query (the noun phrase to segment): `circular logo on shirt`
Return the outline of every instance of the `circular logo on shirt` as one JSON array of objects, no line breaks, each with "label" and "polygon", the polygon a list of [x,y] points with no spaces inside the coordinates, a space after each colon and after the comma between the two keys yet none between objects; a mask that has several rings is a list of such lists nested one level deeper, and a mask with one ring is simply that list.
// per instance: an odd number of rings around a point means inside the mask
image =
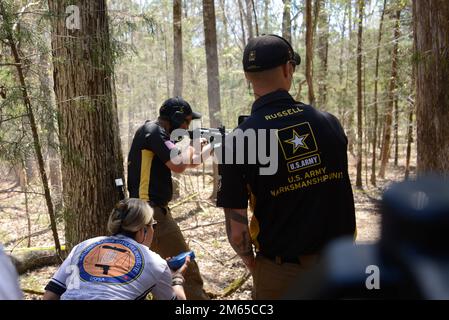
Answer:
[{"label": "circular logo on shirt", "polygon": [[90,245],[82,252],[78,264],[80,272],[80,278],[85,281],[92,282],[114,284],[126,284],[131,282],[138,278],[142,272],[144,265],[144,259],[142,253],[138,247],[131,243],[123,239],[118,239],[108,238]]}]

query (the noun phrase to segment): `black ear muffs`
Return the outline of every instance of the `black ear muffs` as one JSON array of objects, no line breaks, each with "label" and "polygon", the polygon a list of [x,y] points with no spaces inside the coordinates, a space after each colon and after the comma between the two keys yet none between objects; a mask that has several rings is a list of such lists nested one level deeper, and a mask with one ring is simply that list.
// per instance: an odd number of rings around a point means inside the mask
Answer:
[{"label": "black ear muffs", "polygon": [[299,54],[295,52],[294,55],[294,60],[297,68],[298,67],[299,67],[302,61],[301,62],[301,58]]},{"label": "black ear muffs", "polygon": [[295,62],[296,67],[299,67],[301,63],[301,58],[299,54],[295,52],[295,51],[289,41],[288,41],[284,38],[280,36],[273,34],[270,35],[278,38],[284,41],[289,47],[292,52],[293,56],[291,60]]},{"label": "black ear muffs", "polygon": [[186,117],[184,113],[179,111],[177,111],[171,116],[170,120],[173,127],[175,129],[179,128],[183,123],[184,122]]}]

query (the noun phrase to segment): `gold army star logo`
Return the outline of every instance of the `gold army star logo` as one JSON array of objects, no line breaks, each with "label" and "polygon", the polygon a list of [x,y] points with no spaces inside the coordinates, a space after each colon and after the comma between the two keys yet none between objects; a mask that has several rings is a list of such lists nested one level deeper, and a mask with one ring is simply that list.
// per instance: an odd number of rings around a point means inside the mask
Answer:
[{"label": "gold army star logo", "polygon": [[251,51],[249,55],[249,62],[253,62],[256,61],[256,51]]},{"label": "gold army star logo", "polygon": [[277,130],[277,137],[285,160],[287,161],[310,155],[319,151],[318,145],[316,141],[314,133],[311,126],[309,122],[305,122],[288,127]]},{"label": "gold army star logo", "polygon": [[295,131],[297,130],[293,130],[293,138],[292,138],[289,140],[283,141],[285,142],[293,145],[293,154],[295,154],[298,149],[301,148],[308,150],[310,148],[306,145],[305,141],[309,135],[310,134],[300,135]]}]

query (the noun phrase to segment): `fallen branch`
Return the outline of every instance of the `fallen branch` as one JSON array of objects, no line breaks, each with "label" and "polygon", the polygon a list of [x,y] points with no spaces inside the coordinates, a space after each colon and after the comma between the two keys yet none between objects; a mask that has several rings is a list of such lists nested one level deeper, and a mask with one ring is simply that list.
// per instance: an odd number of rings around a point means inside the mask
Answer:
[{"label": "fallen branch", "polygon": [[[46,251],[53,251],[55,250],[55,246],[50,246],[52,247],[35,247],[27,248],[9,249],[4,249],[4,251],[10,254],[17,253],[33,252]],[[61,245],[61,250],[66,250],[65,245]]]},{"label": "fallen branch", "polygon": [[205,291],[207,296],[212,300],[216,299],[220,297],[220,294],[216,293],[217,292],[207,291],[207,290]]},{"label": "fallen branch", "polygon": [[200,225],[188,228],[183,229],[180,231],[184,232],[184,231],[196,229],[201,227],[205,227],[221,224],[225,223],[225,220],[222,221],[216,222],[215,222],[207,224]]},{"label": "fallen branch", "polygon": [[33,289],[22,288],[22,292],[24,293],[36,295],[40,295],[42,296],[46,293],[42,291],[33,290]]},{"label": "fallen branch", "polygon": [[[54,265],[58,265],[62,263],[62,258],[56,252],[54,247],[48,248],[23,248],[15,250],[13,256],[11,250],[5,250],[6,252],[10,251],[9,256],[19,275],[45,267]],[[66,257],[66,252],[64,246],[61,249],[61,253]]]},{"label": "fallen branch", "polygon": [[[28,234],[27,236],[23,236],[9,241],[2,246],[7,247],[12,244],[18,242],[20,242],[28,238]],[[39,236],[47,233],[51,231],[51,227],[47,227],[49,228],[43,230],[32,233],[29,237],[31,238]]]},{"label": "fallen branch", "polygon": [[17,67],[15,66],[20,65],[22,64],[14,63],[0,63],[0,66],[12,66]]},{"label": "fallen branch", "polygon": [[173,209],[187,202],[193,198],[199,195],[199,193],[197,192],[189,196],[176,203],[169,207],[172,209]]},{"label": "fallen branch", "polygon": [[[213,202],[207,199],[200,199],[198,200],[188,200],[183,202],[183,204],[186,203],[203,203],[207,205],[215,208],[216,206]],[[206,212],[208,211],[206,210],[202,210]],[[169,207],[172,208],[174,207]],[[200,207],[199,209],[201,209]]]},{"label": "fallen branch", "polygon": [[208,210],[206,209],[202,206],[200,201],[197,201],[197,204],[200,209],[205,213],[208,214]]},{"label": "fallen branch", "polygon": [[251,272],[246,271],[244,275],[242,277],[235,280],[226,288],[225,288],[223,292],[222,297],[227,297],[234,293],[235,292],[241,287],[242,287],[244,283],[248,280],[251,274],[249,273]]},{"label": "fallen branch", "polygon": [[205,252],[209,254],[212,258],[223,266],[225,266],[225,263],[219,259],[212,253],[207,249],[206,248],[202,243],[197,240],[193,239],[190,240],[193,242],[194,242],[200,246]]},{"label": "fallen branch", "polygon": [[20,211],[21,209],[21,208],[13,206],[0,206],[0,211],[4,211],[5,209],[9,209],[17,211]]},{"label": "fallen branch", "polygon": [[57,265],[61,263],[59,256],[54,252],[31,252],[23,255],[17,256],[10,256],[12,262],[16,268],[18,274],[21,275],[26,273],[32,271],[43,268],[48,266]]},{"label": "fallen branch", "polygon": [[20,191],[10,191],[6,190],[6,191],[1,190],[0,193],[0,194],[7,193],[13,193],[26,194],[30,194],[42,196],[44,195],[44,193],[36,192],[26,191],[28,192]]}]

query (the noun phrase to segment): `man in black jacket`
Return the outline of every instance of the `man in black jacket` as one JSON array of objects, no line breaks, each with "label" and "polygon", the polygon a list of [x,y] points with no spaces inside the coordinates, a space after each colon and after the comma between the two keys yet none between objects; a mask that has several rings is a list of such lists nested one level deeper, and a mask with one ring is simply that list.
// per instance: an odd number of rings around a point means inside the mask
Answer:
[{"label": "man in black jacket", "polygon": [[[339,122],[334,116],[294,100],[289,93],[295,69],[300,63],[300,58],[288,41],[276,35],[265,35],[250,40],[244,52],[243,62],[246,78],[252,83],[255,99],[250,117],[235,132],[235,137],[254,129],[257,139],[271,139],[270,134],[260,135],[260,131],[274,132],[276,153],[277,171],[270,175],[261,174],[263,166],[258,159],[257,164],[251,164],[246,161],[242,164],[223,163],[219,168],[221,181],[217,204],[224,208],[229,241],[254,276],[254,299],[276,299],[282,296],[292,282],[299,274],[315,265],[323,247],[336,237],[355,234],[355,213],[352,189],[348,173],[347,148],[347,138]],[[244,151],[230,147],[227,139],[224,151],[236,154],[259,154],[261,145],[269,145],[270,141],[244,144]],[[249,227],[247,209],[249,200],[254,213]]]},{"label": "man in black jacket", "polygon": [[[202,159],[200,153],[196,153],[194,148],[190,146],[182,153],[170,138],[170,134],[176,129],[187,129],[193,119],[199,119],[201,115],[193,111],[189,104],[179,96],[165,101],[160,110],[160,115],[157,121],[148,121],[136,131],[128,158],[128,188],[131,198],[137,198],[147,201],[154,210],[154,217],[158,223],[155,232],[151,249],[156,252],[164,258],[171,257],[190,250],[187,245],[179,227],[172,217],[168,204],[172,199],[173,192],[171,172],[182,173],[187,169],[199,165]],[[192,260],[187,270],[185,288],[187,299],[192,300],[209,299],[203,289],[203,283],[197,263]]]}]

